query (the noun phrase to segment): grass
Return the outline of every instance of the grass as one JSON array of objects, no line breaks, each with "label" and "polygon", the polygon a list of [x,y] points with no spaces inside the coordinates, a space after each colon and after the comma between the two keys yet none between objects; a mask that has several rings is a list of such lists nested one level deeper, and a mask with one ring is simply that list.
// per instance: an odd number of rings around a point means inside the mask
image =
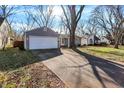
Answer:
[{"label": "grass", "polygon": [[15,70],[16,69],[24,66],[35,62],[38,61],[38,58],[33,55],[30,51],[22,51],[16,48],[10,48],[8,49],[7,49],[4,51],[1,50],[0,53],[0,70],[2,71]]},{"label": "grass", "polygon": [[105,47],[91,46],[86,46],[88,47],[79,48],[80,50],[86,53],[97,56],[103,58],[111,60],[120,62],[124,62],[124,46],[120,46],[120,47],[121,48],[117,49],[110,47]]},{"label": "grass", "polygon": [[[22,83],[25,79],[25,83],[29,78],[31,76],[28,76],[28,72],[27,74],[28,69],[26,69],[26,65],[27,66],[30,64],[37,62],[39,59],[35,56],[29,51],[22,51],[16,48],[9,48],[5,50],[3,51],[4,50],[0,50],[0,87],[18,87],[16,83],[17,83],[17,79],[19,80],[18,82],[20,83],[20,82]],[[20,88],[21,87],[23,86],[20,84]]]},{"label": "grass", "polygon": [[[33,52],[29,51],[22,51],[17,48],[9,48],[5,50],[0,50],[0,87],[9,88],[23,87],[25,88],[30,87],[28,88],[37,87],[60,87],[56,84],[52,85],[49,84],[52,84],[48,82],[53,82],[53,83],[57,81],[57,82],[61,82],[60,84],[62,84],[62,83],[59,78],[53,73],[45,66],[41,63],[38,57],[31,53]],[[53,79],[55,80],[53,81],[49,81]],[[62,87],[64,87],[64,83],[63,85]],[[48,73],[50,74],[47,74]]]}]

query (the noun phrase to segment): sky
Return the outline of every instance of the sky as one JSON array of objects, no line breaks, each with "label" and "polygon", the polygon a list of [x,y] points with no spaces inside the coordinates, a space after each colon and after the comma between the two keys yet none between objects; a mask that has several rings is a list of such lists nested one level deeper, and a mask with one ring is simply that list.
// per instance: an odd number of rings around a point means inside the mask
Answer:
[{"label": "sky", "polygon": [[[26,23],[26,19],[25,21],[26,17],[26,16],[24,12],[23,11],[25,10],[24,6],[22,6],[18,8],[16,12],[18,12],[12,17],[8,18],[10,21],[13,20],[12,26],[16,32],[17,32],[21,31],[22,25],[23,22],[23,25],[27,26],[25,25]],[[54,6],[53,13],[54,16],[55,14],[54,23],[53,22],[54,25],[52,29],[56,31],[60,30],[59,29],[59,27],[60,17],[63,12],[60,6]],[[97,6],[94,5],[89,5],[85,6],[85,7],[83,11],[82,16],[80,20],[88,20],[92,10]],[[33,11],[32,6],[26,6],[25,5],[26,9],[31,10],[32,13],[35,13],[37,11]]]}]

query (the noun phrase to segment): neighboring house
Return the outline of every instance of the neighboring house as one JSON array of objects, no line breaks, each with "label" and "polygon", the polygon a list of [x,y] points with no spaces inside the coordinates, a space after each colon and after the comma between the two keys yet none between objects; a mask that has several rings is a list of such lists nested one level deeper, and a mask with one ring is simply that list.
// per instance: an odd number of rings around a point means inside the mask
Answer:
[{"label": "neighboring house", "polygon": [[[9,37],[9,33],[10,29],[9,25],[6,20],[4,20],[1,22],[0,22],[1,26],[0,24],[0,48],[2,48],[6,45],[10,45],[11,43],[11,38]],[[0,21],[1,21],[1,19],[0,17]]]},{"label": "neighboring house", "polygon": [[88,38],[88,45],[95,45],[100,43],[100,39],[95,35],[90,35]]},{"label": "neighboring house", "polygon": [[24,45],[25,49],[30,49],[28,50],[33,49],[54,49],[59,48],[59,46],[58,42],[59,44],[58,40],[59,42],[58,37],[58,33],[47,27],[40,27],[42,28],[38,28],[25,32],[24,39]]},{"label": "neighboring house", "polygon": [[81,46],[88,45],[88,37],[89,36],[85,35],[83,37],[82,35],[81,42]]},{"label": "neighboring house", "polygon": [[[60,47],[69,47],[70,43],[70,35],[66,34],[60,34],[59,37],[59,43]],[[76,46],[80,46],[81,44],[81,37],[79,36],[75,36],[75,44]]]},{"label": "neighboring house", "polygon": [[[89,45],[93,45],[100,44],[100,39],[95,35],[85,35],[83,36],[75,36],[75,45],[78,46]],[[59,43],[60,47],[69,47],[70,43],[70,36],[67,34],[60,34],[59,39]]]},{"label": "neighboring house", "polygon": [[82,36],[81,43],[82,47],[84,45],[95,45],[100,43],[100,39],[95,35],[84,35],[86,36]]},{"label": "neighboring house", "polygon": [[100,42],[103,43],[110,44],[110,42],[105,36],[101,36],[103,37],[100,37]]}]

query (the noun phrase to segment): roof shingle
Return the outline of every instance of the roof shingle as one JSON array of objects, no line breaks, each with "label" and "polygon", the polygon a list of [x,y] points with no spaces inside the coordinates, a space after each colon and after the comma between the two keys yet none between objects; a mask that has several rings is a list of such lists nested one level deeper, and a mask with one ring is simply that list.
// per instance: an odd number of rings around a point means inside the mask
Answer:
[{"label": "roof shingle", "polygon": [[39,36],[48,36],[57,37],[58,35],[58,33],[49,28],[44,26],[44,27],[34,29],[26,32],[26,35]]}]

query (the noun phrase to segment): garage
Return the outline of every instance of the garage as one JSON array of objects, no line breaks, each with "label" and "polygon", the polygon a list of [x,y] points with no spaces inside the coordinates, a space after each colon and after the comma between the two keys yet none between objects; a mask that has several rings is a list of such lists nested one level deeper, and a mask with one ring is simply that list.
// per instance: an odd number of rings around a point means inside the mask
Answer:
[{"label": "garage", "polygon": [[37,36],[30,36],[29,38],[29,42],[30,46],[29,44],[29,49],[45,49],[54,48],[58,48],[58,43],[57,45],[58,41],[57,43],[57,37],[49,37],[43,36],[45,37]]},{"label": "garage", "polygon": [[59,47],[58,44],[58,33],[50,29],[50,28],[43,27],[41,28],[34,29],[30,31],[27,31],[25,34],[24,43],[25,49],[33,50],[32,49],[34,50],[35,49],[55,49]]}]

